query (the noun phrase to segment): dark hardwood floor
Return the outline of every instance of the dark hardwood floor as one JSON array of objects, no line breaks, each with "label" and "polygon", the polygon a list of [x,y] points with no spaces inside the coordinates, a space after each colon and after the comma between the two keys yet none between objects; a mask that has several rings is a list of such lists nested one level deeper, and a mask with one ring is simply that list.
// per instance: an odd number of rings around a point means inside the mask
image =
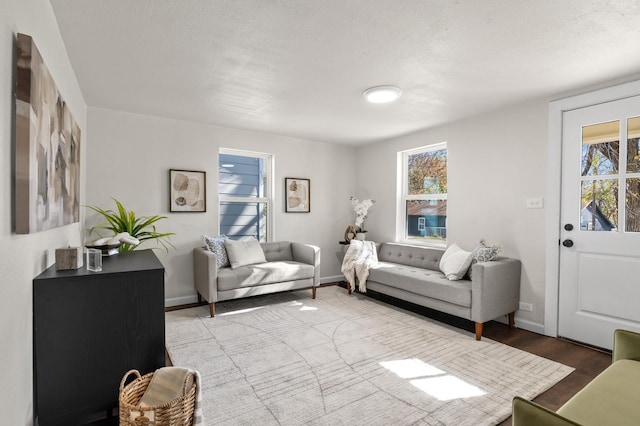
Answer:
[{"label": "dark hardwood floor", "polygon": [[[534,401],[545,407],[555,411],[611,363],[611,354],[561,339],[549,337],[518,328],[510,329],[507,324],[496,321],[490,321],[484,325],[483,338],[488,338],[502,343],[561,363],[575,368],[575,371],[554,386],[535,398]],[[374,298],[459,328],[475,333],[475,326],[473,322],[459,318],[370,291],[367,295]],[[173,310],[196,306],[197,304],[169,308],[166,310]],[[499,424],[503,426],[512,425],[510,418]],[[171,361],[167,353],[167,365],[171,365]],[[324,285],[339,285],[336,283]]]}]

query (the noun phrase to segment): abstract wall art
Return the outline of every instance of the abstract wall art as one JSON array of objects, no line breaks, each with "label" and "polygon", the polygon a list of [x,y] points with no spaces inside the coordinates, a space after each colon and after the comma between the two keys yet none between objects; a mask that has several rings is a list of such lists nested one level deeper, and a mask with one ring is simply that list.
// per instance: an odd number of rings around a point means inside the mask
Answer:
[{"label": "abstract wall art", "polygon": [[206,212],[206,173],[203,171],[178,170],[170,169],[170,212]]},{"label": "abstract wall art", "polygon": [[17,34],[15,98],[16,102],[15,131],[14,231],[19,234],[27,234],[79,222],[80,192],[80,153],[81,131],[59,91],[31,37],[23,34]]},{"label": "abstract wall art", "polygon": [[310,213],[310,179],[292,178],[287,177],[285,180],[285,212]]}]

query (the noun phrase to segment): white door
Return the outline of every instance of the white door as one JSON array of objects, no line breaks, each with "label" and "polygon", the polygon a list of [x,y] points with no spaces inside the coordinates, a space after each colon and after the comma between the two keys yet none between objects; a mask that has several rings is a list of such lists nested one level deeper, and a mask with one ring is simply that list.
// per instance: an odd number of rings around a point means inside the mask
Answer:
[{"label": "white door", "polygon": [[618,328],[640,331],[640,96],[564,112],[563,119],[561,227],[558,334],[563,337],[610,350],[613,344],[613,331]]}]

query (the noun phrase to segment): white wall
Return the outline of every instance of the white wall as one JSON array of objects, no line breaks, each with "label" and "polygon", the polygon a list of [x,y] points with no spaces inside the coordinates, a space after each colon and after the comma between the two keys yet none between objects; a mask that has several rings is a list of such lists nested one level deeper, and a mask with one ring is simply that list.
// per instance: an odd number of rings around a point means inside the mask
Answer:
[{"label": "white wall", "polygon": [[488,113],[440,127],[358,148],[357,179],[360,198],[373,198],[378,201],[370,210],[367,225],[370,239],[378,241],[395,240],[397,171],[396,164],[397,152],[413,148],[444,142],[448,142],[448,244],[455,242],[465,249],[472,250],[482,237],[490,243],[501,243],[504,247],[503,255],[521,259],[523,267],[520,300],[534,304],[533,312],[516,312],[521,326],[526,322],[529,328],[542,332],[544,313],[545,233],[545,209],[525,209],[525,198],[543,198],[546,190],[547,114],[547,100],[539,100]]},{"label": "white wall", "polygon": [[[13,122],[14,118],[13,86],[14,82],[15,34],[19,32],[32,36],[59,90],[66,101],[83,132],[81,147],[82,165],[85,161],[86,106],[69,61],[49,1],[45,0],[2,0],[0,11],[0,137],[2,143],[0,151],[1,170],[0,201],[0,307],[0,339],[3,348],[0,352],[0,410],[1,416],[0,423],[8,425],[22,425],[33,424],[32,367],[32,279],[53,263],[55,248],[71,245],[76,246],[80,244],[81,227],[79,223],[29,235],[16,235],[12,233]],[[81,175],[81,201],[84,201],[84,166]]]},{"label": "white wall", "polygon": [[[125,206],[140,215],[162,214],[170,217],[158,223],[158,231],[177,233],[170,239],[177,249],[167,252],[155,250],[167,271],[165,296],[169,305],[195,302],[195,292],[193,283],[192,248],[201,245],[201,235],[218,235],[217,185],[217,155],[220,147],[272,153],[275,158],[275,221],[274,240],[291,240],[319,245],[322,251],[321,276],[327,281],[340,274],[338,241],[342,239],[346,226],[354,221],[348,198],[355,189],[355,148],[273,135],[96,108],[88,108],[90,154],[87,160],[87,204],[108,208],[114,206],[111,197],[119,199]],[[207,174],[207,213],[168,213],[169,170],[173,169],[204,170]],[[285,177],[311,178],[311,213],[284,213],[283,191]],[[95,225],[100,219],[93,212],[87,212],[87,225]]]}]

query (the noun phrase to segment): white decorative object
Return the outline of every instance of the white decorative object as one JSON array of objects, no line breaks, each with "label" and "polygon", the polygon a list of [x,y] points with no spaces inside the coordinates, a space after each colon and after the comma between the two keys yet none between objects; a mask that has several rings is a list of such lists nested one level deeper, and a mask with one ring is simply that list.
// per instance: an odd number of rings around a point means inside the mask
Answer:
[{"label": "white decorative object", "polygon": [[362,241],[366,240],[366,233],[362,232],[357,232],[356,235],[356,239]]},{"label": "white decorative object", "polygon": [[368,210],[375,202],[375,200],[371,199],[360,200],[352,196],[350,198],[356,214],[356,218],[355,225],[358,233],[363,233],[367,232],[364,225],[365,221],[368,216]]}]

